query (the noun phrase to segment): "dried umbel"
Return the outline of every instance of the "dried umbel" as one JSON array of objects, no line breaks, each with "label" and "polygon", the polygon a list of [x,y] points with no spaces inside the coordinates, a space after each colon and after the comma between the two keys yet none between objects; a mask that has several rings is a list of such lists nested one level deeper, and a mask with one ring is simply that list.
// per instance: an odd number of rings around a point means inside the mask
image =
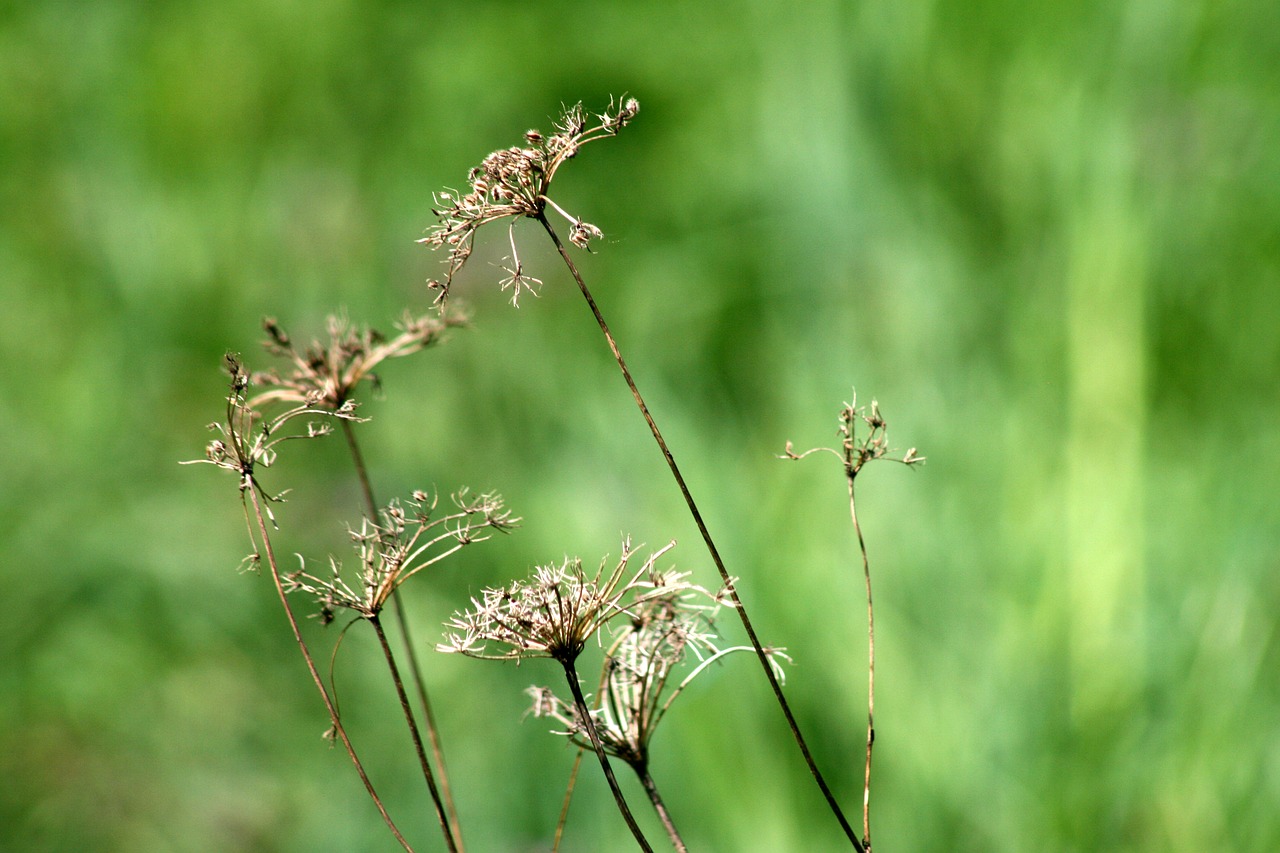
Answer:
[{"label": "dried umbel", "polygon": [[[370,796],[391,832],[406,850],[412,850],[385,807],[368,776],[343,723],[333,694],[322,678],[290,602],[289,592],[308,592],[318,600],[324,623],[332,621],[338,608],[350,610],[370,623],[380,643],[448,851],[460,850],[460,830],[445,776],[442,754],[426,688],[414,657],[402,604],[394,594],[405,581],[471,543],[486,538],[488,530],[505,531],[516,523],[495,495],[470,496],[465,490],[454,495],[454,511],[437,514],[435,497],[416,491],[411,499],[377,508],[351,425],[357,419],[352,394],[362,381],[378,382],[372,370],[385,359],[411,354],[433,344],[444,330],[459,321],[442,313],[439,317],[405,318],[399,334],[389,339],[369,328],[354,328],[342,317],[330,317],[328,345],[314,343],[300,352],[275,320],[267,320],[268,350],[291,361],[294,369],[283,375],[273,372],[250,375],[236,355],[225,357],[231,380],[224,421],[210,425],[221,436],[208,444],[204,461],[236,474],[253,551],[247,561],[252,568],[267,566],[294,637],[331,720],[326,737],[341,741]],[[360,562],[359,576],[348,583],[337,560],[330,560],[331,576],[322,578],[308,573],[305,565],[290,574],[282,570],[271,539],[275,519],[269,506],[284,497],[267,493],[258,481],[259,470],[273,465],[282,441],[326,435],[335,420],[342,425],[365,496],[367,514],[359,529],[350,531]],[[436,764],[433,768],[397,662],[379,615],[388,601],[393,603]],[[250,390],[258,382],[269,389],[251,397]],[[306,418],[305,430],[293,423]]]},{"label": "dried umbel", "polygon": [[[230,375],[230,390],[227,397],[224,421],[209,424],[208,428],[221,436],[206,444],[206,459],[189,461],[182,464],[209,463],[238,475],[242,497],[251,489],[260,499],[267,518],[273,520],[269,504],[280,502],[284,493],[272,494],[262,488],[258,479],[259,469],[270,467],[277,460],[277,448],[285,441],[324,436],[331,432],[330,418],[346,421],[358,421],[354,401],[348,399],[336,406],[321,406],[316,399],[278,398],[286,406],[273,416],[265,414],[257,398],[251,400],[248,395],[253,381],[237,355],[228,353],[223,360]],[[306,423],[302,429],[291,429],[293,422],[302,420]]]},{"label": "dried umbel", "polygon": [[[602,235],[598,228],[565,211],[549,197],[550,182],[559,166],[588,141],[614,135],[639,112],[635,99],[625,99],[597,117],[598,123],[590,125],[580,105],[566,111],[551,138],[532,130],[525,135],[525,144],[494,153],[470,173],[471,190],[465,194],[449,192],[438,196],[440,224],[420,242],[448,248],[448,273],[444,283],[431,282],[439,290],[438,303],[445,301],[452,278],[470,256],[476,231],[484,224],[501,219],[510,219],[511,265],[500,285],[511,290],[514,305],[523,291],[536,294],[541,282],[525,274],[514,239],[514,223],[522,218],[533,218],[544,230],[579,289],[683,497],[744,630],[794,739],[820,790],[855,850],[863,848],[815,761],[781,687],[772,650],[762,643],[692,494],[633,377],[600,308],[567,248],[571,245],[584,249]],[[563,241],[548,216],[548,207],[570,222],[568,239]]]},{"label": "dried umbel", "polygon": [[[794,452],[792,443],[788,441],[781,458],[795,460],[804,458],[815,452],[826,452],[837,456],[844,462],[846,476],[852,481],[867,463],[879,459],[886,459],[904,464],[910,467],[924,464],[926,457],[919,455],[915,447],[910,448],[899,457],[893,455],[888,443],[888,425],[881,413],[877,401],[873,399],[868,410],[857,405],[856,392],[851,402],[843,404],[838,417],[841,446],[839,450],[831,448],[815,448],[799,453]],[[859,436],[858,422],[865,424],[866,431]]]},{"label": "dried umbel", "polygon": [[360,382],[370,382],[376,388],[380,384],[375,369],[385,360],[410,355],[438,343],[449,328],[466,324],[466,318],[456,313],[445,313],[415,316],[406,311],[396,326],[397,334],[388,336],[369,326],[354,326],[343,314],[331,315],[327,320],[328,342],[313,341],[300,350],[275,318],[265,318],[263,325],[269,337],[264,343],[266,350],[292,364],[287,372],[272,370],[255,373],[252,378],[254,383],[267,389],[252,399],[251,405],[258,407],[271,402],[286,401],[337,410],[350,400]]},{"label": "dried umbel", "polygon": [[[677,697],[712,663],[731,653],[751,650],[749,646],[722,647],[714,622],[716,614],[725,601],[723,591],[714,593],[686,581],[686,575],[668,571],[656,584],[656,594],[640,603],[611,626],[613,640],[605,651],[599,689],[592,712],[603,748],[643,773],[648,764],[650,739]],[[553,718],[564,727],[561,733],[583,748],[592,748],[581,719],[571,702],[562,699],[547,687],[529,687],[533,716]],[[789,659],[782,649],[770,649],[771,659]]]},{"label": "dried umbel", "polygon": [[[603,562],[594,575],[587,575],[578,559],[535,569],[533,576],[500,589],[486,589],[468,612],[456,614],[447,624],[446,642],[437,647],[443,651],[496,660],[547,657],[562,665],[573,703],[560,701],[550,690],[535,692],[535,711],[561,720],[569,729],[567,733],[596,755],[618,806],[642,851],[652,850],[634,818],[610,767],[609,755],[619,756],[635,769],[676,850],[686,849],[647,770],[647,746],[653,727],[664,712],[664,687],[672,670],[689,651],[709,660],[718,654],[709,620],[723,598],[689,582],[686,574],[656,569],[656,561],[674,546],[674,541],[648,557],[639,569],[628,568],[637,551],[625,540],[619,560],[607,573]],[[615,621],[623,626],[606,654],[605,690],[611,704],[598,721],[579,684],[576,661],[592,639],[603,644],[602,630]],[[679,687],[665,699],[667,705],[679,691]]]},{"label": "dried umbel", "polygon": [[[570,242],[586,250],[591,240],[603,237],[599,228],[566,212],[549,197],[551,184],[559,168],[589,142],[614,136],[637,115],[640,107],[636,98],[620,98],[601,113],[590,117],[580,103],[563,111],[550,136],[535,130],[525,132],[523,144],[493,152],[468,174],[468,192],[442,191],[435,196],[438,224],[419,242],[448,249],[448,268],[443,282],[433,281],[430,285],[439,290],[438,302],[446,301],[453,276],[462,268],[472,252],[476,232],[485,224],[505,219],[542,218],[548,206],[570,222]],[[542,281],[525,274],[511,234],[511,267],[505,268],[509,276],[501,281],[503,290],[511,289],[513,305],[523,291],[535,294]]]},{"label": "dried umbel", "polygon": [[473,657],[498,660],[548,656],[563,663],[575,661],[586,645],[608,621],[621,614],[632,614],[648,600],[668,595],[675,589],[694,589],[690,583],[670,579],[655,570],[654,563],[675,544],[671,543],[649,556],[637,570],[628,568],[637,551],[625,540],[619,560],[606,574],[604,562],[594,575],[588,575],[579,559],[567,559],[559,565],[538,566],[531,577],[502,588],[485,589],[469,611],[457,613],[447,624],[446,641],[438,646],[439,651],[460,653]]},{"label": "dried umbel", "polygon": [[438,499],[423,491],[416,491],[407,501],[394,501],[382,509],[378,522],[365,517],[360,527],[349,531],[359,563],[356,582],[350,585],[343,576],[342,563],[330,558],[330,577],[317,577],[302,568],[285,576],[287,592],[301,591],[313,595],[319,604],[323,622],[332,620],[337,609],[346,609],[363,618],[375,618],[393,593],[410,578],[450,557],[467,545],[487,539],[491,531],[508,532],[520,522],[505,507],[500,496],[493,494],[472,495],[465,489],[452,496],[453,510],[438,514]]}]

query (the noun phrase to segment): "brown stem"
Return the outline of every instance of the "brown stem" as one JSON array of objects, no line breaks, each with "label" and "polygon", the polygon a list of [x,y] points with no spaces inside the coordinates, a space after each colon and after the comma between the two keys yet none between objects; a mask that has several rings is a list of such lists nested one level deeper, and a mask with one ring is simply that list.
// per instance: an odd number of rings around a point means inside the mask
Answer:
[{"label": "brown stem", "polygon": [[576,786],[576,782],[583,755],[584,749],[578,748],[565,794],[560,815],[556,827],[552,849],[553,853],[559,850],[567,820],[573,793]]},{"label": "brown stem", "polygon": [[583,723],[615,800],[624,819],[641,849],[647,853],[652,853],[652,849],[637,823],[627,804],[612,770],[579,684],[574,663],[561,661],[572,693],[577,711]]},{"label": "brown stem", "polygon": [[856,533],[864,571],[867,605],[869,658],[868,675],[868,716],[864,779],[863,816],[863,844],[868,853],[871,849],[871,840],[869,810],[873,746],[875,737],[874,722],[875,660],[874,614],[872,599],[872,588],[868,554],[856,511],[854,487],[856,471],[849,469],[847,475],[848,490],[852,524]]},{"label": "brown stem", "polygon": [[457,852],[457,845],[429,762],[426,755],[418,727],[393,654],[379,617],[375,614],[368,618],[375,630],[390,671],[423,774],[427,784],[448,849],[453,853]]},{"label": "brown stem", "polygon": [[[409,668],[423,713],[426,731],[435,765],[451,833],[460,852],[465,850],[460,825],[444,759],[442,744],[420,664],[414,649],[404,605],[398,589],[391,596],[396,624],[402,639]],[[378,509],[370,478],[351,423],[343,419],[341,423],[361,487],[366,510],[371,520],[376,521]]]},{"label": "brown stem", "polygon": [[339,419],[356,471],[361,488],[366,511],[371,521],[378,521],[378,509],[365,463],[355,435],[353,426],[348,419]]},{"label": "brown stem", "polygon": [[357,755],[328,692],[305,642],[283,586],[264,516],[254,484],[250,482],[244,487],[250,496],[264,549],[274,584],[295,638],[317,689],[329,714],[334,731],[342,742],[362,782],[387,826],[404,849],[412,853],[412,848],[405,839],[386,810]]},{"label": "brown stem", "polygon": [[773,671],[769,658],[758,638],[739,595],[676,463],[629,371],[613,336],[591,293],[551,224],[540,212],[536,217],[549,235],[587,302],[632,394],[635,401],[651,431],[685,500],[691,515],[702,536],[703,540],[729,594],[767,679],[802,755],[828,805],[856,851],[863,853],[863,846],[844,814],[817,766]]},{"label": "brown stem", "polygon": [[662,798],[645,763],[631,765],[637,774],[645,791],[649,798],[674,847],[678,853],[687,853],[687,848],[673,822]]}]

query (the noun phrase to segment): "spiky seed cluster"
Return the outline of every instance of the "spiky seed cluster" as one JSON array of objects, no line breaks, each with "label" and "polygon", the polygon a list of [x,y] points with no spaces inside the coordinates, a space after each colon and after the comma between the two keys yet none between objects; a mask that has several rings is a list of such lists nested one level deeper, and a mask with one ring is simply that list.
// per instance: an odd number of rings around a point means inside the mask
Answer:
[{"label": "spiky seed cluster", "polygon": [[267,317],[263,323],[269,338],[263,343],[268,352],[291,363],[291,369],[284,373],[273,370],[254,373],[253,383],[269,388],[251,401],[253,407],[281,401],[337,410],[348,402],[360,382],[367,381],[378,387],[380,381],[374,371],[384,360],[410,355],[439,342],[447,328],[466,324],[466,319],[460,315],[444,313],[416,316],[406,312],[396,326],[400,333],[390,337],[368,326],[354,326],[344,315],[331,315],[327,320],[328,342],[314,341],[299,349],[276,319]]},{"label": "spiky seed cluster", "polygon": [[[800,453],[796,453],[791,442],[787,442],[782,458],[796,460],[821,450],[835,454],[842,459],[847,477],[854,478],[866,463],[875,460],[885,458],[911,466],[923,464],[927,458],[919,455],[915,447],[910,448],[900,457],[889,457],[892,452],[888,444],[887,423],[880,412],[878,402],[873,399],[868,410],[857,406],[856,393],[852,401],[844,404],[838,416],[838,434],[841,439],[841,447],[838,451],[831,448],[816,448]],[[858,422],[866,424],[866,432],[859,437]]]},{"label": "spiky seed cluster", "polygon": [[520,522],[505,507],[501,497],[495,494],[472,495],[465,489],[452,495],[453,511],[437,516],[437,497],[424,491],[415,491],[409,500],[392,502],[380,511],[378,522],[365,518],[360,527],[349,531],[360,566],[354,586],[344,579],[342,563],[330,558],[330,576],[322,578],[307,572],[305,566],[285,577],[286,591],[310,593],[319,604],[321,617],[326,624],[331,621],[337,609],[347,609],[364,618],[377,616],[391,595],[411,577],[446,559],[467,545],[488,539],[491,531],[508,532]]},{"label": "spiky seed cluster", "polygon": [[[617,564],[606,574],[604,562],[592,577],[585,572],[579,559],[566,559],[562,564],[536,567],[533,576],[503,588],[483,590],[480,599],[473,598],[471,610],[457,613],[446,624],[445,641],[437,649],[487,659],[519,659],[529,657],[550,657],[568,665],[574,662],[586,645],[609,620],[620,614],[634,615],[645,601],[671,593],[669,589],[656,583],[661,576],[654,571],[654,562],[673,546],[674,542],[649,556],[640,568],[629,572],[628,565],[637,552],[625,539]],[[673,588],[688,589],[693,587],[681,581]]]},{"label": "spiky seed cluster", "polygon": [[[629,618],[615,620],[614,638],[605,655],[600,691],[593,714],[596,730],[605,751],[638,768],[648,763],[650,738],[674,700],[703,668],[718,657],[741,648],[720,649],[713,618],[725,597],[687,583],[685,574],[670,572],[654,579],[654,595],[629,610]],[[552,718],[565,727],[561,733],[586,749],[593,747],[574,704],[557,696],[550,688],[534,686],[527,691],[533,700],[532,712],[535,716]],[[672,677],[691,654],[700,663],[677,684],[672,684]]]},{"label": "spiky seed cluster", "polygon": [[[440,290],[438,301],[446,300],[452,279],[471,255],[475,234],[485,224],[499,220],[542,217],[548,205],[570,222],[570,242],[586,250],[591,240],[603,237],[599,228],[568,213],[548,197],[556,171],[586,143],[615,135],[639,113],[639,103],[634,97],[615,100],[591,122],[581,103],[565,109],[549,137],[536,130],[526,131],[522,145],[493,152],[468,174],[469,189],[465,194],[445,190],[435,196],[438,224],[419,242],[448,249],[448,267],[444,282],[431,281],[431,286]],[[512,236],[512,266],[506,269],[508,277],[502,280],[502,290],[512,289],[512,303],[517,303],[522,290],[536,294],[540,281],[524,274]]]},{"label": "spiky seed cluster", "polygon": [[[839,415],[839,431],[842,441],[842,453],[848,476],[855,476],[867,462],[887,457],[890,452],[887,434],[887,423],[881,415],[877,400],[872,400],[869,412],[856,406],[856,394],[850,403],[845,404]],[[923,464],[925,457],[918,455],[916,447],[908,449],[899,461],[907,465]],[[864,422],[868,429],[860,439],[857,429],[858,421]]]},{"label": "spiky seed cluster", "polygon": [[[251,488],[268,504],[282,501],[283,493],[271,494],[263,490],[257,478],[259,469],[268,468],[276,461],[278,447],[283,441],[320,437],[331,432],[331,424],[311,418],[333,418],[358,422],[354,401],[346,400],[334,407],[323,406],[310,399],[278,398],[293,404],[273,416],[266,416],[258,404],[258,397],[251,401],[248,396],[254,381],[236,354],[228,353],[223,361],[230,375],[230,389],[227,396],[224,421],[209,424],[208,428],[221,436],[207,443],[205,459],[188,461],[182,464],[207,463],[231,471],[239,477],[239,487],[242,495]],[[285,428],[299,419],[306,419],[305,429],[295,430]],[[274,520],[269,506],[264,504],[268,519]]]}]

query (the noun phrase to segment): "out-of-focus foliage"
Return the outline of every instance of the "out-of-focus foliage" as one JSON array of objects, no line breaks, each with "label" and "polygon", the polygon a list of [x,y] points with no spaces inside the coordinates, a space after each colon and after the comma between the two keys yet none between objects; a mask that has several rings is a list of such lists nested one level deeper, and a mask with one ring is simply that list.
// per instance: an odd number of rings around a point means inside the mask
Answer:
[{"label": "out-of-focus foliage", "polygon": [[[385,328],[407,307],[422,311],[441,260],[413,242],[431,223],[432,192],[462,185],[470,167],[580,98],[593,108],[626,91],[640,99],[641,116],[619,137],[585,151],[557,178],[559,200],[607,234],[583,266],[767,641],[793,654],[787,689],[840,798],[858,813],[865,696],[864,611],[838,465],[776,461],[785,443],[829,444],[850,389],[880,400],[895,444],[928,454],[923,471],[879,465],[861,478],[861,510],[877,580],[878,674],[874,839],[884,851],[1269,850],[1280,848],[1279,716],[1280,476],[1280,7],[1273,2],[445,3],[259,0],[29,0],[0,9],[0,420],[4,523],[0,537],[0,847],[16,850],[390,850],[394,846],[342,754],[319,739],[327,724],[266,579],[234,570],[248,547],[231,478],[176,461],[198,457],[220,407],[224,349],[265,367],[257,323],[270,313],[303,338],[333,309]],[[533,227],[517,229],[527,270],[547,284],[513,310],[496,287],[506,234],[489,233],[453,292],[475,315],[445,346],[388,366],[360,434],[383,497],[421,488],[499,490],[526,524],[409,590],[418,642],[428,648],[467,595],[565,555],[616,556],[623,531],[655,546],[677,537],[676,563],[711,584],[713,570],[583,304]],[[839,850],[840,835],[795,754],[754,664],[743,656],[694,685],[654,741],[654,774],[693,850]],[[524,711],[523,687],[554,677],[533,664],[507,668],[427,655],[468,844],[473,851],[546,849],[573,754]],[[393,812],[421,850],[439,849],[424,789],[370,637],[351,632],[335,673],[345,712]],[[350,467],[338,441],[301,447],[270,474],[294,496],[281,512],[281,550],[322,561],[359,507]],[[580,783],[566,850],[625,849],[630,843],[598,777]],[[322,657],[337,636],[310,625]]]}]

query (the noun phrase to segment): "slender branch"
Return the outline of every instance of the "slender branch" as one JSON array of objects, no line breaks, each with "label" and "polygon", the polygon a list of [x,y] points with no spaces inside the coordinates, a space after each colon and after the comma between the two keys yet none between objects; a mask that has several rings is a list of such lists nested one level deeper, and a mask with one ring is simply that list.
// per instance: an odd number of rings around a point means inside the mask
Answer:
[{"label": "slender branch", "polygon": [[539,213],[536,217],[548,234],[577,284],[610,348],[635,401],[651,431],[683,496],[737,612],[800,751],[829,806],[856,851],[863,853],[864,848],[840,807],[817,766],[773,671],[766,652],[759,640],[731,577],[705,524],[698,508],[662,435],[633,379],[617,344],[590,291],[556,232],[543,213]]},{"label": "slender branch", "polygon": [[456,853],[457,845],[429,762],[427,758],[418,727],[392,652],[380,619],[376,614],[368,618],[374,628],[388,665],[405,718],[410,731],[417,756],[428,787],[447,846],[451,853]]},{"label": "slender branch", "polygon": [[687,853],[687,848],[672,820],[664,802],[645,764],[632,764],[649,798],[674,847],[678,853]]},{"label": "slender branch", "polygon": [[612,770],[579,684],[576,670],[572,662],[561,661],[575,702],[575,706],[592,743],[593,750],[598,757],[608,784],[621,813],[641,849],[647,853],[652,853],[652,849],[637,823],[627,804]]},{"label": "slender branch", "polygon": [[568,814],[584,751],[580,746],[577,751],[566,790],[560,815],[557,822],[552,849],[553,853],[559,851],[565,827],[567,823]]},{"label": "slender branch", "polygon": [[373,522],[378,520],[378,508],[372,488],[371,481],[352,425],[350,421],[343,419],[341,423],[344,436],[353,461],[361,488],[366,511]]},{"label": "slender branch", "polygon": [[423,710],[426,731],[434,760],[439,784],[451,830],[456,842],[459,853],[465,850],[460,824],[444,759],[443,749],[438,728],[418,659],[408,632],[408,622],[398,589],[391,597],[395,614],[402,638],[418,698]]},{"label": "slender branch", "polygon": [[[449,824],[449,830],[460,852],[465,850],[460,824],[447,773],[441,740],[419,661],[414,649],[404,605],[398,589],[390,595],[396,621],[403,643],[410,671],[423,713],[426,731],[437,771],[438,780]],[[371,520],[376,521],[378,509],[371,482],[352,424],[346,420],[342,420],[342,427],[361,487],[366,510]]]},{"label": "slender branch", "polygon": [[279,569],[255,485],[249,481],[244,490],[249,493],[273,581],[294,635],[316,687],[320,694],[329,714],[334,731],[342,742],[362,782],[387,826],[404,849],[412,853],[413,848],[407,842],[386,810],[357,755],[330,696],[324,684],[302,635],[281,580]]},{"label": "slender branch", "polygon": [[864,779],[863,816],[863,847],[870,853],[871,849],[870,817],[869,808],[873,747],[875,736],[874,719],[875,667],[875,647],[874,618],[871,577],[867,550],[857,515],[854,486],[856,474],[856,470],[847,467],[847,479],[851,519],[857,538],[863,566],[866,591],[868,630],[868,715]]}]

